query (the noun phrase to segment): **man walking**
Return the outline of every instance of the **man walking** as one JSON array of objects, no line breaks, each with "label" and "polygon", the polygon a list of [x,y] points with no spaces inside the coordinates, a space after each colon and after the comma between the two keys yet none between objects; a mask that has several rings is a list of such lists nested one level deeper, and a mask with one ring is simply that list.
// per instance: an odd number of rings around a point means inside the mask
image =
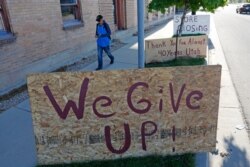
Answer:
[{"label": "man walking", "polygon": [[111,35],[111,31],[109,26],[104,20],[102,15],[98,15],[96,19],[97,23],[98,21],[96,28],[97,47],[98,51],[98,68],[95,70],[101,70],[103,67],[103,50],[107,54],[111,61],[110,60],[110,64],[113,64],[114,62],[114,57],[111,53],[110,48]]}]

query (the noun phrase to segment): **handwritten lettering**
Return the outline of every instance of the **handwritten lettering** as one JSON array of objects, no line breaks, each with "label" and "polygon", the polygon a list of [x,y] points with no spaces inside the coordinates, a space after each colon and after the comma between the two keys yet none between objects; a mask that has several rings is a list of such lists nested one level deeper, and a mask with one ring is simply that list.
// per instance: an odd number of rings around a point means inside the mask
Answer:
[{"label": "handwritten lettering", "polygon": [[135,107],[134,106],[132,102],[132,94],[135,90],[137,87],[141,86],[147,88],[149,87],[147,83],[139,82],[131,86],[128,92],[127,99],[128,105],[131,110],[139,114],[143,114],[147,113],[150,109],[152,104],[151,103],[150,101],[145,99],[141,99],[141,100],[137,102],[137,104],[144,103],[148,104],[146,105],[148,106],[144,109],[139,109]]},{"label": "handwritten lettering", "polygon": [[[200,102],[203,97],[203,93],[198,90],[187,92],[187,86],[189,85],[184,84],[180,87],[173,84],[169,82],[168,89],[164,89],[164,86],[156,86],[160,88],[158,92],[162,97],[165,91],[169,91],[169,96],[171,104],[172,110],[176,113],[178,112],[181,104],[186,104],[187,108],[191,110],[196,110],[200,109]],[[85,78],[82,83],[79,94],[78,107],[75,101],[69,100],[63,110],[59,105],[48,85],[43,87],[46,94],[54,109],[57,114],[61,119],[66,120],[70,110],[72,109],[75,115],[78,120],[83,119],[85,106],[85,100],[88,93],[89,86],[90,82],[89,78]],[[111,137],[111,126],[104,126],[104,137],[99,135],[93,135],[89,136],[89,143],[92,144],[99,143],[105,140],[108,150],[115,154],[123,154],[130,148],[131,142],[134,137],[131,133],[129,125],[130,124],[124,123],[124,134],[122,138]],[[132,84],[128,89],[126,101],[129,109],[133,112],[140,115],[147,114],[151,109],[153,105],[150,99],[142,98],[136,102],[134,95],[137,99],[139,94],[147,94],[151,88],[146,82],[137,82]],[[153,138],[157,139],[162,138],[169,135],[169,133],[172,133],[172,139],[174,142],[179,132],[177,128],[173,126],[172,132],[161,131],[161,134],[156,134],[158,130],[158,125],[154,122],[150,121],[146,121],[141,124],[141,136],[142,150],[147,151],[146,138]],[[116,112],[103,113],[103,108],[107,109],[112,108],[112,100],[110,97],[103,95],[95,98],[92,104],[93,113],[99,118],[110,118],[114,116]],[[78,136],[71,138],[66,138],[60,139],[56,136],[52,136],[45,141],[44,138],[39,139],[44,143],[48,142],[52,144],[58,144],[58,140],[62,140],[61,142],[65,144],[70,143],[83,143],[82,139]],[[159,112],[168,112],[164,107],[165,100],[161,97],[160,97],[158,106]],[[114,148],[111,141],[118,140],[122,139],[124,140],[124,145],[119,148]],[[189,133],[196,133],[192,128]],[[134,103],[143,107],[136,107]]]},{"label": "handwritten lettering", "polygon": [[[141,127],[142,144],[142,149],[146,151],[147,150],[146,143],[146,136],[150,136],[156,133],[157,131],[157,126],[154,122],[150,121],[146,121],[148,122],[144,122]],[[155,128],[150,132],[146,132],[146,126],[149,124],[150,124]]]},{"label": "handwritten lettering", "polygon": [[147,48],[154,48],[152,49],[158,48],[162,48],[167,47],[166,41],[161,41],[161,43],[157,43],[149,42],[147,44]]},{"label": "handwritten lettering", "polygon": [[[210,30],[210,16],[208,15],[187,15],[184,19],[184,24],[182,28],[182,33],[185,34],[198,34],[196,33],[208,34]],[[178,28],[180,28],[181,20],[182,20],[182,16],[176,15],[174,19],[174,33],[176,33]]]},{"label": "handwritten lettering", "polygon": [[169,84],[170,90],[170,94],[172,107],[175,113],[177,113],[179,108],[181,99],[183,95],[186,85],[184,84],[181,89],[177,99],[177,101],[175,104],[174,92],[173,88],[173,84],[171,83]]},{"label": "handwritten lettering", "polygon": [[[69,100],[63,110],[61,108],[57,102],[50,89],[49,86],[44,86],[44,90],[53,107],[60,118],[65,120],[71,108],[75,114],[77,119],[83,119],[85,105],[85,101],[88,90],[89,80],[88,78],[85,78],[82,83],[79,95],[78,108],[75,101]],[[127,98],[128,109],[138,114],[145,114],[151,110],[152,104],[150,100],[142,98],[137,103],[137,105],[140,104],[145,107],[143,109],[137,108],[133,104],[135,100],[133,97],[133,92],[138,91],[140,87],[146,89],[146,90],[150,89],[149,85],[144,82],[137,82],[128,89]],[[169,87],[170,99],[173,111],[176,113],[178,112],[182,98],[186,89],[187,85],[183,84],[179,90],[179,92],[177,88],[174,89],[173,83],[169,83]],[[111,107],[112,103],[112,99],[107,96],[100,96],[95,99],[92,105],[93,113],[99,118],[108,118],[113,116],[117,113],[104,114],[98,111],[97,106],[99,102],[103,102],[100,107]],[[202,92],[198,90],[194,90],[187,94],[186,101],[186,105],[189,109],[194,110],[201,108],[190,103],[192,98],[198,101],[202,100],[203,96]],[[159,112],[163,112],[163,101],[161,97],[159,105]],[[163,86],[158,93],[163,94]],[[174,92],[178,92],[177,94]],[[177,97],[174,96],[177,95]],[[139,90],[142,91],[144,90]]]},{"label": "handwritten lettering", "polygon": [[194,91],[192,92],[187,96],[186,103],[188,107],[189,108],[193,110],[195,110],[200,109],[200,105],[196,105],[196,106],[192,104],[191,105],[191,101],[192,97],[197,101],[201,100],[203,96],[203,93],[200,91]]},{"label": "handwritten lettering", "polygon": [[103,96],[96,98],[96,99],[93,104],[93,110],[95,114],[96,115],[100,118],[105,118],[112,117],[116,113],[108,114],[105,115],[98,112],[96,106],[99,101],[105,100],[108,102],[106,103],[101,105],[102,107],[106,107],[111,106],[112,102],[112,101],[109,97],[105,96]]},{"label": "handwritten lettering", "polygon": [[113,153],[118,154],[122,154],[126,152],[129,148],[131,144],[131,138],[130,129],[128,124],[124,124],[125,135],[125,139],[124,146],[118,150],[115,149],[112,145],[111,140],[112,142],[111,135],[111,128],[108,126],[105,127],[105,135],[106,145],[109,150]]},{"label": "handwritten lettering", "polygon": [[85,100],[89,83],[89,79],[87,78],[86,77],[82,83],[82,85],[80,91],[78,105],[80,107],[77,107],[76,103],[70,99],[67,103],[64,109],[62,110],[61,108],[54,97],[48,85],[44,86],[44,90],[52,105],[57,113],[61,119],[66,119],[70,110],[71,109],[72,109],[76,116],[78,120],[82,119],[83,117],[85,104]]}]

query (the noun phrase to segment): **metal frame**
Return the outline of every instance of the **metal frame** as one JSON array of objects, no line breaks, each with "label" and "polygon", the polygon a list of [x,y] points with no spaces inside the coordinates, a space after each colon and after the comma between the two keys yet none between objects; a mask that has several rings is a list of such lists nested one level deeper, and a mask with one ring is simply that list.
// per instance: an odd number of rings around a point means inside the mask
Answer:
[{"label": "metal frame", "polygon": [[140,68],[140,69],[145,67],[145,56],[144,47],[145,43],[144,42],[144,20],[145,10],[144,12],[145,8],[145,1],[143,0],[137,0],[137,10],[138,14],[137,12],[138,18],[137,17],[138,25],[138,68]]},{"label": "metal frame", "polygon": [[10,32],[11,32],[11,28],[9,20],[7,11],[6,2],[5,0],[0,0],[0,14],[2,17],[3,22],[5,30],[5,31]]},{"label": "metal frame", "polygon": [[76,0],[75,2],[71,3],[62,3],[64,4],[60,3],[61,7],[74,6],[75,6],[77,10],[76,11],[75,15],[75,19],[78,20],[82,21],[82,15],[81,8],[81,4],[80,0]]}]

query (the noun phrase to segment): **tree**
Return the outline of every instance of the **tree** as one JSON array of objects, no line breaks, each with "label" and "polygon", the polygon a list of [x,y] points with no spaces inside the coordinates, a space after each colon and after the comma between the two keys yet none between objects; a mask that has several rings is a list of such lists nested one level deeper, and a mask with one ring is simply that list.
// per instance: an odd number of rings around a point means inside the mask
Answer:
[{"label": "tree", "polygon": [[[199,10],[207,11],[210,12],[214,12],[218,7],[222,7],[226,5],[227,4],[227,0],[152,0],[149,5],[148,7],[150,12],[154,11],[152,10],[160,11],[163,13],[165,13],[166,9],[172,6],[180,7],[184,7],[183,18],[182,20],[184,20],[188,10],[191,10],[193,14],[194,13]],[[180,27],[182,28],[183,24],[183,21]],[[181,31],[180,29],[180,33],[181,35]]]},{"label": "tree", "polygon": [[163,13],[165,13],[166,9],[172,6],[180,7],[184,7],[184,10],[180,25],[177,31],[176,40],[176,57],[177,57],[178,37],[182,34],[182,30],[184,22],[185,17],[188,11],[191,10],[194,15],[196,11],[201,10],[210,12],[214,12],[218,7],[222,7],[226,5],[227,4],[227,0],[152,0],[149,5],[148,8],[149,8],[149,12],[152,12],[153,10],[160,11]]},{"label": "tree", "polygon": [[156,10],[156,11],[160,11],[163,13],[165,13],[166,8],[173,6],[180,7],[185,7],[189,10],[193,11],[194,12],[198,11],[200,9],[205,10],[203,11],[214,12],[218,7],[222,7],[226,5],[227,4],[227,0],[152,0],[149,5],[149,11]]}]

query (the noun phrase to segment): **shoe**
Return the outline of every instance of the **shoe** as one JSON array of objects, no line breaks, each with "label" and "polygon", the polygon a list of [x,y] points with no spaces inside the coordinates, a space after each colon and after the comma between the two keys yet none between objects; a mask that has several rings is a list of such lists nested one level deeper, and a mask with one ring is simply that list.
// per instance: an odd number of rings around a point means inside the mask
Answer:
[{"label": "shoe", "polygon": [[114,64],[114,57],[110,62],[110,64]]},{"label": "shoe", "polygon": [[96,71],[102,70],[103,69],[99,67],[95,69],[97,70]]}]

